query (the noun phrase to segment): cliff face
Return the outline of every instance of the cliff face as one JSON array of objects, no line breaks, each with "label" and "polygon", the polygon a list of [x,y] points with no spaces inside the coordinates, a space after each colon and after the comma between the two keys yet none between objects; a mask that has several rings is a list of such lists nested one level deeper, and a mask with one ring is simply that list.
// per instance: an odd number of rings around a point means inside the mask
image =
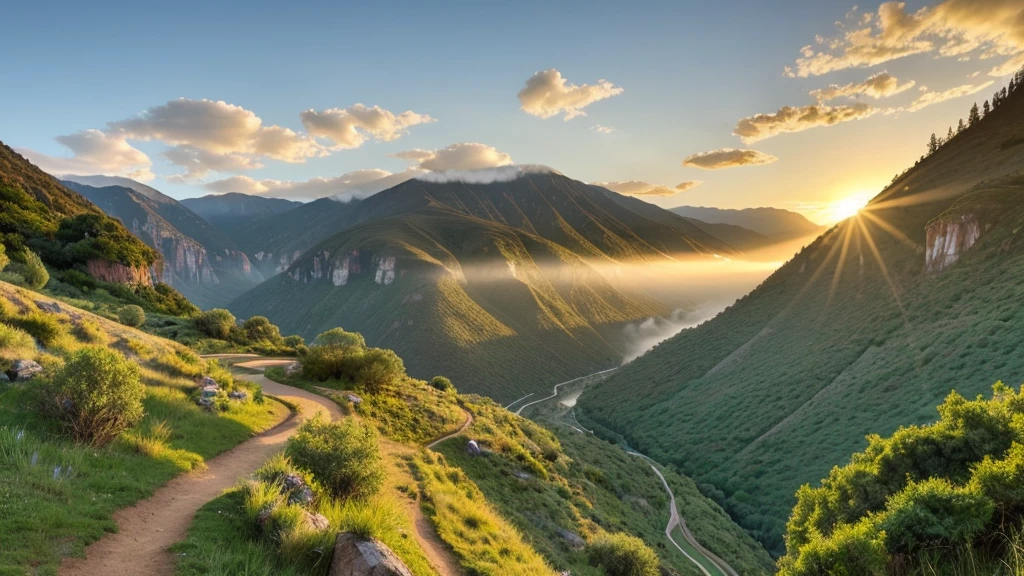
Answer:
[{"label": "cliff face", "polygon": [[386,286],[392,284],[396,277],[396,256],[377,256],[364,251],[354,250],[332,255],[331,251],[323,250],[313,256],[310,267],[296,266],[287,272],[291,279],[305,283],[324,280],[329,281],[335,286],[339,287],[347,285],[353,276],[365,272],[373,272],[375,284]]},{"label": "cliff face", "polygon": [[926,229],[926,259],[925,268],[927,272],[939,272],[947,268],[957,261],[961,255],[973,246],[980,236],[982,228],[975,214],[966,213],[949,218],[938,219],[929,223]]},{"label": "cliff face", "polygon": [[151,272],[148,268],[126,266],[119,263],[115,263],[104,260],[95,259],[87,262],[87,270],[90,276],[99,280],[112,283],[131,284],[139,284],[149,286],[153,286],[153,280]]}]

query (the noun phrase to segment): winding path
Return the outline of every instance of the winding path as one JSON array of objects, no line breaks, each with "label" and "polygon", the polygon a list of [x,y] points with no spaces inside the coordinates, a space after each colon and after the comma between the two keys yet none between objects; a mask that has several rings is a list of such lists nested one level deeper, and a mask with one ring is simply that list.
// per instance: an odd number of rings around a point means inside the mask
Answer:
[{"label": "winding path", "polygon": [[[238,478],[252,473],[270,457],[282,449],[285,443],[296,431],[300,423],[318,412],[325,412],[333,418],[341,418],[341,413],[336,404],[315,394],[271,381],[260,374],[251,374],[246,378],[262,385],[265,393],[293,404],[299,408],[298,414],[269,430],[208,461],[205,470],[178,476],[157,490],[152,496],[114,514],[119,532],[107,535],[85,548],[86,558],[68,558],[62,563],[59,573],[64,576],[146,576],[173,575],[175,562],[167,548],[185,537],[194,515],[199,508],[235,484]],[[263,362],[262,366],[280,364],[285,361],[258,361],[246,362],[247,367]]]},{"label": "winding path", "polygon": [[529,406],[557,397],[558,392],[558,388],[564,385],[569,384],[588,378],[611,372],[618,369],[617,367],[605,370],[580,377],[554,385],[553,392],[550,396],[524,404],[516,410],[515,414],[521,415],[522,410]]},{"label": "winding path", "polygon": [[437,445],[444,441],[462,434],[470,427],[473,422],[473,416],[469,411],[463,408],[463,411],[466,417],[466,420],[462,426],[456,431],[441,437],[431,442],[425,446],[428,449],[432,449]]}]

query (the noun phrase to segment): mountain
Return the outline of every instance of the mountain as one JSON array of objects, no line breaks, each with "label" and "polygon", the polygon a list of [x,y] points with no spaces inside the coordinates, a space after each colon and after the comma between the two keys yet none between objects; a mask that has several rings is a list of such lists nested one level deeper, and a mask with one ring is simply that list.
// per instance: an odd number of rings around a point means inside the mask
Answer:
[{"label": "mountain", "polygon": [[50,268],[57,271],[80,270],[101,281],[151,286],[154,282],[154,274],[162,265],[159,255],[134,237],[117,221],[108,217],[85,198],[61,183],[0,142],[0,239],[10,257],[19,258],[24,246],[36,251]]},{"label": "mountain", "polygon": [[191,210],[217,228],[230,236],[234,231],[255,221],[279,215],[302,205],[302,203],[290,200],[238,193],[227,193],[223,194],[212,194],[196,198],[188,198],[180,201],[182,205]]},{"label": "mountain", "polygon": [[741,227],[776,240],[785,240],[821,234],[825,227],[812,223],[801,214],[783,209],[766,207],[739,209],[725,209],[709,207],[679,206],[668,210],[676,214],[711,224],[727,224]]},{"label": "mountain", "polygon": [[1024,137],[1024,92],[1017,90],[989,114],[896,179],[858,215],[829,229],[748,295],[711,321],[679,333],[586,392],[576,415],[610,433],[622,434],[635,448],[694,477],[740,523],[778,555],[783,551],[782,533],[798,487],[822,477],[865,446],[865,434],[889,435],[901,425],[920,424],[934,420],[934,408],[954,388],[968,399],[987,390],[997,379],[1014,384],[1024,381],[1024,311],[1019,304],[1024,294]]},{"label": "mountain", "polygon": [[[643,277],[629,273],[633,264],[673,264],[682,259],[714,260],[712,256],[737,254],[736,250],[685,219],[644,203],[654,211],[647,217],[608,197],[611,192],[578,182],[555,172],[516,168],[513,177],[488,183],[411,180],[363,200],[343,204],[323,199],[281,215],[282,221],[312,210],[316,203],[324,203],[325,225],[342,231],[304,251],[282,273],[238,298],[230,307],[238,316],[266,315],[287,332],[311,337],[335,325],[362,332],[373,345],[393,348],[406,360],[410,373],[420,378],[445,373],[461,388],[508,401],[556,382],[617,365],[623,357],[625,324],[671,313],[672,306],[694,306],[683,296],[672,302],[653,297]],[[312,242],[317,220],[303,228]]]},{"label": "mountain", "polygon": [[161,280],[177,289],[197,305],[205,308],[222,306],[238,295],[262,281],[262,275],[251,267],[248,257],[221,231],[174,199],[152,188],[126,178],[87,176],[68,176],[63,184],[80,193],[109,215],[121,220],[130,231],[162,254],[164,263]]}]

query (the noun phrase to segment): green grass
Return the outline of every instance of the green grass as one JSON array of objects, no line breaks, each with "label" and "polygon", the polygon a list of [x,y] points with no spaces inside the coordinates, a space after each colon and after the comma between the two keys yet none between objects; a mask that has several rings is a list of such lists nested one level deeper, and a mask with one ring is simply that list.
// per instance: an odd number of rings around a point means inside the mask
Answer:
[{"label": "green grass", "polygon": [[[200,467],[211,458],[284,419],[289,410],[275,401],[231,403],[228,412],[207,412],[197,407],[189,394],[194,387],[191,377],[208,371],[228,387],[253,388],[250,384],[228,381],[225,371],[204,365],[183,347],[63,305],[69,314],[52,314],[40,311],[35,303],[44,297],[0,283],[0,302],[5,314],[27,315],[46,314],[68,329],[56,346],[46,351],[32,350],[32,355],[46,367],[62,363],[61,356],[89,343],[99,329],[115,349],[136,355],[147,387],[144,403],[147,413],[143,421],[105,449],[77,445],[60,437],[53,426],[38,417],[32,407],[32,382],[0,387],[0,513],[10,520],[0,524],[0,574],[18,574],[30,570],[39,574],[55,574],[62,557],[81,554],[85,545],[116,529],[113,512],[144,498],[177,474]],[[86,319],[92,326],[83,331],[79,328]]]}]

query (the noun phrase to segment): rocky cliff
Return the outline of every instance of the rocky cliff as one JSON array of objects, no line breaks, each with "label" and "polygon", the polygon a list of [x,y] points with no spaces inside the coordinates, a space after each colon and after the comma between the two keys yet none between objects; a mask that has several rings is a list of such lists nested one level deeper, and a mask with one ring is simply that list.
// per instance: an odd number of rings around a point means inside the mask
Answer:
[{"label": "rocky cliff", "polygon": [[958,260],[962,254],[972,247],[981,235],[982,227],[975,215],[970,213],[964,213],[952,217],[935,219],[926,226],[926,259],[925,268],[927,272],[939,272],[947,268]]},{"label": "rocky cliff", "polygon": [[[148,268],[126,266],[122,264],[98,259],[87,261],[87,271],[92,277],[105,282],[128,284],[139,284],[149,286],[153,286],[153,275]],[[159,270],[154,271],[159,275]]]}]

